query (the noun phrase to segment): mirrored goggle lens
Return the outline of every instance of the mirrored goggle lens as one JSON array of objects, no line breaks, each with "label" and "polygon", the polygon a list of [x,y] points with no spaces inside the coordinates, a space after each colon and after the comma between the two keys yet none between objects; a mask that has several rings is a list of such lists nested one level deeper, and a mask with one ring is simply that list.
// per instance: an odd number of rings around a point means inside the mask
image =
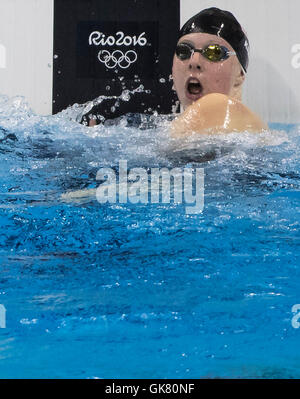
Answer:
[{"label": "mirrored goggle lens", "polygon": [[203,56],[204,56],[209,60],[213,62],[217,62],[225,59],[228,58],[228,50],[218,45],[210,45],[203,49],[202,52]]}]

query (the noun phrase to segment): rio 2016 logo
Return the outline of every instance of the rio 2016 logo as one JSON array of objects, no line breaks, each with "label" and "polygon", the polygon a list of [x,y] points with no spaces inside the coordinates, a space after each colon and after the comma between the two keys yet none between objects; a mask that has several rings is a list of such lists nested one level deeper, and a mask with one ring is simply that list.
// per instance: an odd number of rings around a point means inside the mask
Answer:
[{"label": "rio 2016 logo", "polygon": [[[147,44],[147,40],[145,36],[145,32],[143,32],[138,36],[134,35],[134,36],[125,35],[123,31],[118,31],[115,36],[107,36],[103,33],[98,31],[93,31],[89,36],[89,45],[102,46],[127,46],[125,47],[134,46],[138,46],[143,47]],[[131,49],[125,52],[118,49],[111,52],[106,49],[101,49],[98,54],[98,60],[105,65],[108,69],[112,69],[118,66],[123,69],[127,69],[129,66],[137,61],[138,56],[136,51]]]},{"label": "rio 2016 logo", "polygon": [[124,32],[120,31],[116,33],[116,39],[114,36],[110,36],[106,37],[106,35],[101,32],[97,31],[95,31],[90,34],[89,39],[89,45],[93,45],[100,46],[98,45],[106,46],[104,45],[112,46],[116,45],[117,46],[123,46],[121,45],[129,46],[133,45],[134,46],[145,46],[147,43],[147,39],[143,36],[145,36],[145,32],[142,32],[138,37],[136,36],[125,36]]}]

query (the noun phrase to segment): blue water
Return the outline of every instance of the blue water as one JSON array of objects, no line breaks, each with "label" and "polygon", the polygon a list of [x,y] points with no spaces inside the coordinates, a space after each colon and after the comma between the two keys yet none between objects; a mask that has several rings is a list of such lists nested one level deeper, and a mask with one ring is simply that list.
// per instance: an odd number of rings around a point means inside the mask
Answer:
[{"label": "blue water", "polygon": [[[299,239],[300,173],[299,152],[300,142],[298,126],[271,125],[272,130],[261,135],[245,133],[203,137],[182,142],[169,138],[168,123],[164,118],[154,117],[151,123],[145,122],[139,127],[127,123],[122,117],[116,125],[92,128],[79,125],[76,120],[82,109],[76,105],[58,115],[41,117],[34,114],[22,98],[9,98],[0,96],[0,169],[1,179],[0,202],[0,303],[6,307],[6,328],[0,329],[0,378],[300,378],[300,330],[292,327],[292,305],[300,303]],[[129,167],[202,167],[205,174],[205,202],[203,214],[187,215],[184,204],[99,204],[93,196],[63,200],[61,195],[72,191],[97,187],[96,174],[99,167],[108,166],[116,168],[120,159],[126,159]]]}]

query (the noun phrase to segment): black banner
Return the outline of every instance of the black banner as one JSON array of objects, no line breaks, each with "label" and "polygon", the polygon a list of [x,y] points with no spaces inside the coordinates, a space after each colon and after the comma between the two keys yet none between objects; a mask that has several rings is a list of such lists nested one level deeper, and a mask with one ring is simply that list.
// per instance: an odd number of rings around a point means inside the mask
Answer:
[{"label": "black banner", "polygon": [[256,380],[208,379],[159,379],[155,380],[147,379],[141,379],[135,380],[131,379],[111,380],[105,379],[101,380],[84,380],[76,379],[68,380],[64,379],[58,380],[51,379],[47,380],[0,380],[0,386],[4,389],[8,389],[10,394],[19,388],[23,394],[28,392],[31,396],[35,394],[40,395],[41,390],[46,390],[48,394],[54,395],[63,389],[67,389],[69,394],[74,388],[74,393],[85,396],[92,394],[100,398],[147,398],[151,397],[156,398],[177,398],[197,398],[229,395],[231,398],[236,394],[238,398],[245,396],[245,392],[254,396],[258,393],[262,393],[262,390],[267,389],[269,394],[274,390],[283,389],[287,390],[299,386],[299,380]]},{"label": "black banner", "polygon": [[121,2],[116,0],[54,0],[54,41],[53,114],[75,103],[84,103],[101,95],[110,96],[120,96],[124,90],[134,90],[141,87],[143,94],[138,96],[138,101],[130,101],[125,112],[141,113],[155,110],[163,114],[172,113],[172,107],[177,99],[171,89],[173,84],[168,80],[171,73],[172,61],[179,28],[179,0],[125,0]]}]

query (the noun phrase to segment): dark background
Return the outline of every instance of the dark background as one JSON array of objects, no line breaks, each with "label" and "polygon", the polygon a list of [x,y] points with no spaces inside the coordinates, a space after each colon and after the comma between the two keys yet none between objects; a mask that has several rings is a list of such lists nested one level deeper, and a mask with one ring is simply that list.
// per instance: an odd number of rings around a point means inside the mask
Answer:
[{"label": "dark background", "polygon": [[[119,96],[124,89],[134,90],[142,84],[147,93],[139,94],[137,102],[133,98],[127,105],[126,112],[142,113],[147,112],[150,108],[164,114],[170,114],[177,98],[172,89],[172,82],[168,81],[171,73],[172,61],[179,30],[180,22],[179,0],[54,0],[54,25],[53,114],[75,103],[84,103],[101,95],[112,96]],[[88,36],[94,29],[115,37],[117,31],[123,31],[126,35],[138,37],[140,33],[145,31],[148,42],[146,46],[88,46]],[[112,50],[137,50],[138,60],[127,69],[107,69],[104,64],[98,61],[97,55],[100,49]]]}]

